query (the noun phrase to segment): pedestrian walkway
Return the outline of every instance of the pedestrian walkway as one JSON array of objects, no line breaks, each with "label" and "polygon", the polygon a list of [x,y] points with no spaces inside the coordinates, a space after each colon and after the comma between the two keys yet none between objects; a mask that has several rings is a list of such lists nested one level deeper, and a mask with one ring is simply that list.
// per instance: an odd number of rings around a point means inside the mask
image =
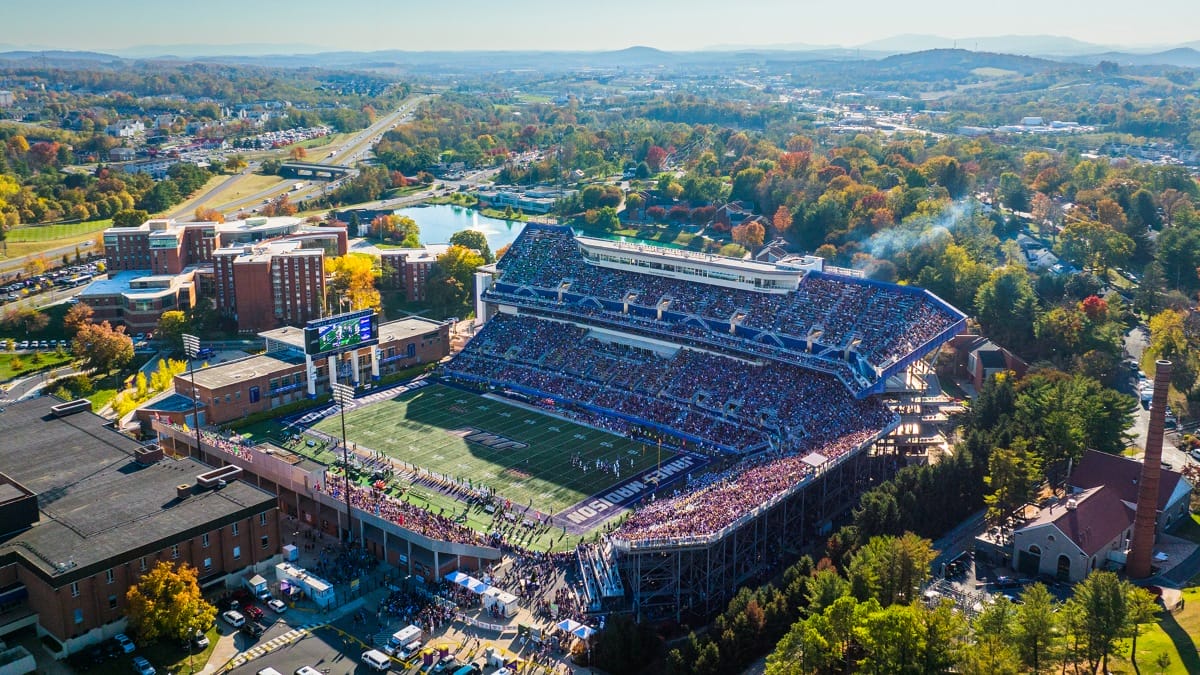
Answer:
[{"label": "pedestrian walkway", "polygon": [[305,637],[324,624],[307,624],[298,628],[291,630],[264,643],[258,644],[248,650],[237,654],[219,670],[223,671],[232,670],[250,661],[265,655]]}]

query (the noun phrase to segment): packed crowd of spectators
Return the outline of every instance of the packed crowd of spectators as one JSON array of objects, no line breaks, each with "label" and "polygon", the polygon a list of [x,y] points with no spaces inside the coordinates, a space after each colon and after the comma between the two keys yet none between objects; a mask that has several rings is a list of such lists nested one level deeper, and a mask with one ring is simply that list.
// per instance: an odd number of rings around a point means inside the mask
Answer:
[{"label": "packed crowd of spectators", "polygon": [[876,399],[857,400],[834,378],[794,366],[772,362],[764,365],[684,348],[669,356],[634,345],[602,341],[589,335],[585,328],[528,315],[495,315],[446,369],[446,373],[482,377],[505,386],[518,385],[549,395],[622,414],[687,434],[717,448],[741,452],[767,447],[769,438],[780,449],[834,440],[859,421],[878,419],[883,409]]},{"label": "packed crowd of spectators", "polygon": [[[712,535],[733,524],[740,518],[790,491],[795,490],[818,471],[821,463],[831,462],[866,443],[881,430],[886,420],[876,419],[874,428],[867,424],[840,437],[788,453],[773,453],[748,459],[718,474],[710,474],[677,491],[673,496],[657,500],[637,510],[612,533],[613,539],[631,542],[654,540],[674,540]],[[813,458],[812,453],[820,454],[820,458]]]},{"label": "packed crowd of spectators", "polygon": [[[436,514],[398,499],[394,499],[381,490],[363,487],[350,483],[351,502],[354,507],[434,539],[445,541],[476,545],[489,545],[482,535],[444,515]],[[338,500],[344,500],[344,481],[339,477],[331,479],[327,477],[326,483],[316,485],[316,490],[323,491]]]},{"label": "packed crowd of spectators", "polygon": [[[591,265],[586,262],[569,229],[535,226],[526,228],[498,264],[501,282],[579,295],[687,316],[696,316],[719,322],[726,328],[735,315],[740,317],[740,324],[748,329],[768,331],[803,341],[816,330],[820,330],[819,343],[835,348],[847,348],[856,336],[860,341],[854,349],[873,365],[884,366],[914,351],[954,323],[956,317],[925,295],[897,287],[872,284],[860,280],[809,273],[794,291],[783,294],[751,291]],[[631,315],[618,312],[607,312],[628,320]]]}]

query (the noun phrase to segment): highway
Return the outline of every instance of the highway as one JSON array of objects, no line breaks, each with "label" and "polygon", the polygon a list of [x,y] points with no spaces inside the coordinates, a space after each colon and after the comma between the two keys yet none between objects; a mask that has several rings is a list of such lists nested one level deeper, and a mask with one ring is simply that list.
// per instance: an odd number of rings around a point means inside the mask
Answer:
[{"label": "highway", "polygon": [[[204,197],[188,206],[189,213],[176,213],[175,217],[183,221],[192,219],[191,211],[209,204],[228,215],[249,208],[255,208],[267,200],[288,192],[290,198],[297,202],[324,191],[329,184],[309,179],[297,179],[285,180],[270,188],[230,202],[222,203],[214,198],[232,188],[241,178],[254,172],[260,164],[256,163],[246,168],[239,177],[226,181]],[[306,161],[344,166],[352,166],[363,159],[377,136],[381,135],[395,125],[407,120],[417,105],[430,97],[428,95],[408,98],[394,111],[378,119],[369,127],[357,133],[329,156],[310,158]],[[310,183],[306,188],[293,192],[291,187],[300,182]],[[328,153],[328,148],[323,148],[322,152]]]}]

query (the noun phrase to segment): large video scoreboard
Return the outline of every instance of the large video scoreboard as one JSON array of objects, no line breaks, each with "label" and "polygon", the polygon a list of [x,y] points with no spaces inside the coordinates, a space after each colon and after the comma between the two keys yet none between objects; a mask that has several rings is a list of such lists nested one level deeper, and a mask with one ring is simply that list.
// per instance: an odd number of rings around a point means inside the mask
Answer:
[{"label": "large video scoreboard", "polygon": [[379,340],[378,329],[378,316],[376,312],[368,309],[310,321],[305,325],[305,352],[310,356],[316,358],[360,347],[378,344]]}]

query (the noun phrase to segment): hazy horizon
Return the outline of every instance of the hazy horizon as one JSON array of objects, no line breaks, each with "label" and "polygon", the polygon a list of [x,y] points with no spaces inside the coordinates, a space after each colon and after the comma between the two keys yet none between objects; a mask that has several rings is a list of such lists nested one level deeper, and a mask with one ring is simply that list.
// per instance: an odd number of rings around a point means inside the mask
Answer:
[{"label": "hazy horizon", "polygon": [[966,6],[955,0],[914,0],[900,8],[882,0],[858,0],[849,14],[842,5],[805,6],[801,3],[770,0],[664,2],[650,3],[621,0],[573,6],[547,0],[516,0],[504,3],[463,0],[445,6],[376,0],[348,0],[333,6],[313,0],[293,0],[285,4],[211,0],[198,7],[134,0],[105,4],[70,0],[5,7],[6,23],[15,28],[0,40],[8,48],[52,49],[121,52],[147,47],[191,47],[190,53],[216,53],[227,47],[240,48],[241,53],[296,53],[395,50],[418,51],[593,51],[645,46],[673,52],[736,46],[824,45],[854,48],[879,40],[908,35],[932,35],[948,39],[1051,35],[1112,47],[1168,46],[1200,40],[1200,4],[1192,0],[1146,0],[1132,13],[1128,4],[1114,0],[1095,0],[1085,10],[1071,8],[1078,3],[1051,0],[1034,10]]}]

